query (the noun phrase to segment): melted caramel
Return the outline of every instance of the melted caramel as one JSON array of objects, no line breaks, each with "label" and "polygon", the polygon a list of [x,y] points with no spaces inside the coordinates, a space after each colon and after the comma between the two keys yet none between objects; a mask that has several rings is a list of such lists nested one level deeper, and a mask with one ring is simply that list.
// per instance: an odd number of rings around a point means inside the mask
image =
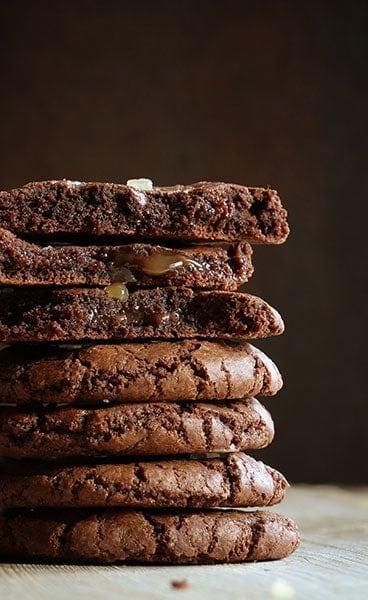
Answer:
[{"label": "melted caramel", "polygon": [[170,270],[173,270],[188,265],[192,266],[202,271],[203,267],[201,263],[183,255],[174,253],[170,254],[156,253],[151,255],[141,256],[130,253],[120,253],[115,258],[115,265],[112,274],[112,283],[105,288],[108,297],[118,299],[124,302],[127,300],[129,292],[125,284],[136,281],[136,278],[130,269],[132,268],[140,269],[145,275],[154,277],[162,275]]},{"label": "melted caramel", "polygon": [[[200,270],[204,267],[199,262],[189,258],[184,255],[175,253],[169,254],[157,253],[150,255],[140,256],[126,253],[128,254],[119,254],[116,258],[115,263],[116,261],[117,270],[121,269],[122,264],[134,268],[138,268],[145,274],[149,276],[159,276],[167,272],[181,267],[186,265],[190,265]],[[129,281],[127,278],[125,281]],[[131,275],[133,274],[129,271]]]},{"label": "melted caramel", "polygon": [[[147,257],[149,260],[147,265],[147,259],[142,270],[147,274],[154,274],[158,275],[166,272],[169,270],[173,270],[178,268],[182,266],[192,266],[199,270],[203,268],[200,262],[194,260],[187,257],[183,255],[177,254],[179,255],[159,255]],[[156,259],[155,261],[152,259]]]},{"label": "melted caramel", "polygon": [[125,284],[121,282],[116,281],[111,284],[105,288],[108,297],[111,298],[119,299],[124,302],[127,300],[128,296],[128,290]]}]

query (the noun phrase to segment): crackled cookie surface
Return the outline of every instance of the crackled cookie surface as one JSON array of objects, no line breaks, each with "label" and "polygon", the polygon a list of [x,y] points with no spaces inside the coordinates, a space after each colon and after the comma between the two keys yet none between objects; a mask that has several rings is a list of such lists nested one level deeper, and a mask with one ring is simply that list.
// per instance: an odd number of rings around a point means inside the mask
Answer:
[{"label": "crackled cookie surface", "polygon": [[0,467],[0,505],[9,508],[21,508],[98,507],[171,508],[190,507],[203,508],[215,506],[240,507],[269,506],[282,501],[287,485],[286,480],[278,471],[242,453],[232,453],[218,458],[199,458],[175,460],[154,460],[147,462],[68,465],[51,465],[47,463],[25,464],[13,461],[4,462]]},{"label": "crackled cookie surface", "polygon": [[228,452],[265,447],[272,441],[274,433],[273,422],[267,410],[256,399],[247,399],[243,401],[224,403],[137,403],[95,408],[69,407],[29,409],[3,408],[0,413],[0,455],[17,458],[58,459],[74,456],[118,456],[127,455],[144,456]]},{"label": "crackled cookie surface", "polygon": [[275,364],[262,352],[246,342],[213,340],[176,340],[164,342],[157,342],[110,344],[100,344],[74,348],[64,348],[52,346],[14,346],[4,349],[1,354],[0,387],[0,403],[20,405],[34,403],[55,404],[59,403],[138,402],[146,401],[161,402],[170,401],[228,400],[257,395],[274,395],[282,387],[282,378]]},{"label": "crackled cookie surface", "polygon": [[114,509],[107,509],[94,512],[83,510],[54,511],[0,515],[0,556],[8,559],[37,560],[109,564],[114,563],[194,564],[281,559],[292,553],[299,544],[299,534],[296,524],[286,517],[272,512],[214,511],[183,512],[177,511],[164,511],[154,512]]}]

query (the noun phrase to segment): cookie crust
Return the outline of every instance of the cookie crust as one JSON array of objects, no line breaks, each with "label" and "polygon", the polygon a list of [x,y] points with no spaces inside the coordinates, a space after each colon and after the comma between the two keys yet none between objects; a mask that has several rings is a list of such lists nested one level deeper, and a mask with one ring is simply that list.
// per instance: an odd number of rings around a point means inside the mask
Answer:
[{"label": "cookie crust", "polygon": [[296,524],[285,516],[270,512],[257,511],[253,512],[231,510],[223,511],[210,510],[204,511],[153,512],[116,509],[107,509],[99,511],[56,511],[0,515],[0,552],[3,559],[57,562],[77,562],[89,564],[138,563],[169,564],[202,564],[268,560],[284,558],[293,552],[299,544],[299,534]]},{"label": "cookie crust", "polygon": [[216,506],[233,507],[247,507],[270,506],[282,501],[287,485],[286,480],[278,471],[242,453],[233,453],[222,457],[207,459],[156,460],[148,462],[96,464],[88,465],[50,465],[46,463],[31,464],[3,463],[0,467],[0,505],[7,508],[113,507],[148,508],[207,508]]},{"label": "cookie crust", "polygon": [[217,453],[238,451],[265,447],[272,441],[274,433],[273,421],[267,410],[255,399],[225,403],[139,403],[95,408],[69,407],[23,410],[16,408],[3,408],[0,412],[0,454],[12,458],[61,459],[73,456],[89,457],[106,456],[143,456]]},{"label": "cookie crust", "polygon": [[148,401],[153,402],[227,400],[258,395],[267,396],[276,394],[282,385],[282,378],[275,364],[261,351],[246,342],[195,340],[94,345],[78,349],[64,349],[59,347],[27,346],[12,346],[3,350],[0,355],[1,364],[0,375],[0,403],[20,405],[35,403],[51,404],[64,403],[137,402]]}]

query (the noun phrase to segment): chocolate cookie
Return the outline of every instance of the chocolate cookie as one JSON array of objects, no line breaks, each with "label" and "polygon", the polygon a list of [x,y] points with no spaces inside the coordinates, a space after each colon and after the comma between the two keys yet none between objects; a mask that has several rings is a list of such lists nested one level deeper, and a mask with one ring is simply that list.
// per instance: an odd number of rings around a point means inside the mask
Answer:
[{"label": "chocolate cookie", "polygon": [[166,338],[220,337],[227,338],[256,338],[277,335],[283,332],[284,327],[280,314],[262,299],[244,293],[223,291],[195,292],[189,288],[167,287],[133,291],[126,299],[110,298],[104,289],[97,288],[45,289],[1,288],[0,293],[0,342],[7,343],[19,341],[61,341],[91,339],[113,339]]},{"label": "chocolate cookie", "polygon": [[198,453],[227,452],[265,447],[272,441],[274,431],[272,419],[264,407],[255,398],[226,404],[195,403],[166,403],[124,404],[102,408],[63,407],[52,409],[23,410],[15,408],[3,408],[0,412],[0,455],[17,458],[61,459],[72,456],[168,455]]},{"label": "chocolate cookie", "polygon": [[299,536],[296,524],[284,516],[269,512],[252,512],[231,510],[221,511],[210,510],[197,512],[192,511],[152,512],[117,509],[75,511],[71,510],[60,511],[11,513],[0,516],[0,557],[4,560],[40,560],[54,562],[78,562],[90,564],[127,563],[186,564],[233,562],[280,559],[292,553],[299,544]]},{"label": "chocolate cookie", "polygon": [[163,460],[159,461],[122,464],[105,464],[58,466],[41,463],[34,466],[19,462],[0,465],[0,505],[8,508],[107,507],[158,508],[192,507],[205,508],[216,506],[239,507],[268,506],[278,503],[283,499],[287,483],[284,477],[277,471],[242,453],[233,453],[220,458],[181,460]]},{"label": "chocolate cookie", "polygon": [[59,403],[96,403],[104,401],[131,402],[149,402],[211,400],[224,400],[261,395],[274,395],[282,387],[282,378],[276,366],[263,352],[245,342],[194,340],[167,342],[128,343],[116,345],[95,345],[73,350],[40,346],[11,346],[1,352],[0,359],[0,404]]},{"label": "chocolate cookie", "polygon": [[28,234],[43,234],[52,235],[69,234],[108,235],[141,238],[171,238],[176,240],[209,240],[234,241],[245,240],[255,243],[282,243],[290,232],[286,220],[287,215],[275,190],[260,188],[249,188],[234,184],[203,182],[186,186],[156,187],[150,190],[140,190],[127,185],[106,183],[85,183],[62,180],[30,183],[20,188],[0,193],[0,227],[21,235]]},{"label": "chocolate cookie", "polygon": [[210,246],[171,248],[146,244],[133,244],[121,246],[74,246],[70,245],[58,246],[43,246],[25,241],[8,231],[0,228],[0,284],[6,285],[69,286],[106,286],[115,281],[126,283],[130,286],[148,287],[157,286],[186,286],[195,288],[235,290],[250,278],[253,271],[251,256],[252,251],[249,243],[235,244],[225,248]]}]

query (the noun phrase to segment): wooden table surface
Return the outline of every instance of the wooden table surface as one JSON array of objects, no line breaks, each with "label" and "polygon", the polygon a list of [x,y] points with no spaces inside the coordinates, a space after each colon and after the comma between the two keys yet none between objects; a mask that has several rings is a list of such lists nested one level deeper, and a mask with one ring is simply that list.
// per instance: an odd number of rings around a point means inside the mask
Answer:
[{"label": "wooden table surface", "polygon": [[[277,510],[295,519],[301,528],[302,543],[299,549],[290,557],[281,561],[210,566],[150,567],[115,566],[101,567],[0,564],[0,600],[59,600],[85,598],[89,600],[173,600],[203,600],[221,598],[235,600],[268,600],[279,599],[314,600],[336,598],[351,600],[368,600],[368,488],[345,489],[329,486],[295,486],[289,490],[287,498]],[[172,588],[172,581],[187,581],[186,589]]]}]

